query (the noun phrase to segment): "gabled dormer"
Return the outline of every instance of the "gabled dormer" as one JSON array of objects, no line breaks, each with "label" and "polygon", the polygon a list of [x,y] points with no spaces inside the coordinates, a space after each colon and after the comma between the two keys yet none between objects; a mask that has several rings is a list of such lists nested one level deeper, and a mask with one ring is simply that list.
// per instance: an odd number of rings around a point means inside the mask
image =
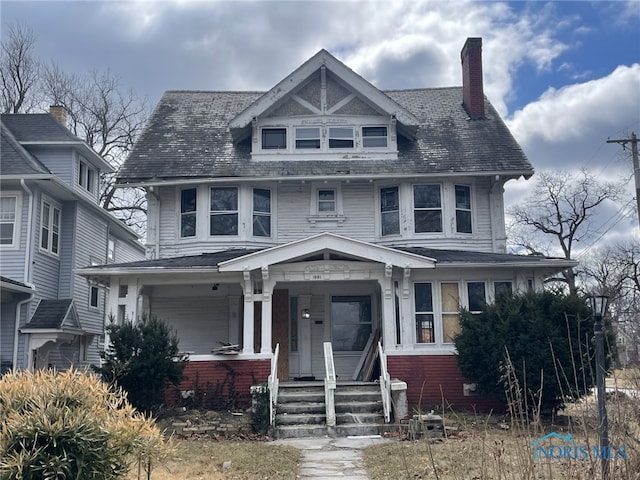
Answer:
[{"label": "gabled dormer", "polygon": [[340,160],[375,158],[397,159],[398,153],[397,141],[398,135],[413,138],[420,122],[414,115],[347,67],[325,50],[321,50],[304,64],[253,103],[230,122],[230,129],[235,141],[239,142],[251,137],[251,160]]}]

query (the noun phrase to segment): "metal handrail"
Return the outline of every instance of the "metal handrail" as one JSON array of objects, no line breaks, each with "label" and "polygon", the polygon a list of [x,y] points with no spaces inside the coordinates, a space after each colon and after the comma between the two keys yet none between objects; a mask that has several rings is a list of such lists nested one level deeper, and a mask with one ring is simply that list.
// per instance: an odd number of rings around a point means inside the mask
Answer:
[{"label": "metal handrail", "polygon": [[324,382],[325,384],[325,396],[326,418],[326,426],[336,426],[335,401],[335,392],[337,380],[334,362],[331,342],[323,342],[324,352],[325,376]]},{"label": "metal handrail", "polygon": [[268,379],[269,399],[270,397],[269,406],[270,422],[271,426],[275,426],[276,404],[278,395],[279,381],[277,371],[279,356],[279,343],[277,343],[275,347],[274,354],[271,361],[271,371]]},{"label": "metal handrail", "polygon": [[378,342],[378,349],[380,364],[380,384],[382,399],[385,422],[389,424],[391,417],[391,380],[387,368],[387,359],[380,342]]}]

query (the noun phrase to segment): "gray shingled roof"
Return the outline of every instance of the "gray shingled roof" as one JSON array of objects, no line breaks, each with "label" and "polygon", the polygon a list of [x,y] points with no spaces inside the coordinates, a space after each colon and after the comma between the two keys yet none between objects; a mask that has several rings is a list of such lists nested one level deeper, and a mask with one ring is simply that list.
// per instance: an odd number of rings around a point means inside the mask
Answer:
[{"label": "gray shingled roof", "polygon": [[297,161],[251,161],[249,139],[239,144],[233,142],[228,123],[265,92],[168,91],[164,94],[149,120],[143,133],[118,174],[118,184],[191,178],[235,177],[293,178],[303,176],[368,175],[446,174],[459,173],[493,174],[498,172],[509,175],[533,174],[533,169],[523,152],[491,104],[485,99],[486,119],[470,120],[462,105],[462,87],[384,91],[387,95],[415,115],[420,121],[416,141],[398,138],[399,160],[390,160]]},{"label": "gray shingled roof", "polygon": [[1,122],[0,137],[0,175],[19,175],[24,176],[42,174],[50,174],[51,172],[36,158],[21,146],[11,132],[4,123],[5,116],[3,114]]},{"label": "gray shingled roof", "polygon": [[47,329],[54,329],[61,328],[64,321],[72,305],[73,299],[58,299],[56,300],[41,300],[34,314],[31,319],[23,328],[30,329],[36,328]]},{"label": "gray shingled roof", "polygon": [[[541,266],[550,261],[561,261],[566,260],[540,256],[529,256],[521,255],[436,249],[419,247],[389,247],[401,251],[411,253],[435,260],[440,267],[449,264],[461,264],[465,263],[494,265],[520,263],[529,263],[533,266]],[[96,273],[102,270],[111,270],[120,268],[129,269],[151,270],[201,268],[215,268],[223,262],[259,251],[263,249],[234,249],[213,253],[206,253],[198,255],[148,260],[118,264],[111,264],[87,267]]]},{"label": "gray shingled roof", "polygon": [[49,113],[44,113],[40,114],[2,114],[1,118],[3,123],[8,127],[19,142],[80,142],[81,140],[74,135]]}]

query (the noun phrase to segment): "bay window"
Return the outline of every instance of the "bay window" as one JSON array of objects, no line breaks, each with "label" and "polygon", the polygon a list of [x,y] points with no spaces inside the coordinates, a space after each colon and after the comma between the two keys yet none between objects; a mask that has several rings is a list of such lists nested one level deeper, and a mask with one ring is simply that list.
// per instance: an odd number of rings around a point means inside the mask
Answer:
[{"label": "bay window", "polygon": [[384,187],[380,189],[380,203],[381,225],[381,232],[382,236],[392,235],[400,233],[399,224],[399,193],[397,185],[390,187]]},{"label": "bay window", "polygon": [[456,222],[456,231],[459,233],[472,233],[472,221],[471,198],[471,190],[469,186],[455,185]]},{"label": "bay window", "polygon": [[414,185],[414,228],[416,233],[443,232],[442,223],[442,211],[441,192],[440,185],[436,184],[430,185]]},{"label": "bay window", "polygon": [[210,191],[210,235],[214,236],[219,235],[238,235],[238,187],[212,187]]},{"label": "bay window", "polygon": [[271,191],[267,189],[253,188],[253,235],[261,237],[271,237]]},{"label": "bay window", "polygon": [[197,228],[197,219],[196,215],[197,207],[197,189],[194,188],[181,190],[180,207],[180,237],[184,238],[187,237],[192,237],[196,236]]}]

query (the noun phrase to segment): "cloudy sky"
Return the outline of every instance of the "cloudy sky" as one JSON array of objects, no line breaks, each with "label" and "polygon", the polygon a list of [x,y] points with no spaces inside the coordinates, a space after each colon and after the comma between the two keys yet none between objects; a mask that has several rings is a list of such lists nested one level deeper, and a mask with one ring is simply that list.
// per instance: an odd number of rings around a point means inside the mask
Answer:
[{"label": "cloudy sky", "polygon": [[[602,179],[617,180],[632,177],[631,155],[619,145],[606,143],[607,138],[618,139],[640,132],[640,1],[590,2],[370,1],[206,1],[40,2],[3,0],[0,7],[3,39],[8,25],[20,20],[37,33],[37,57],[57,63],[67,72],[85,73],[91,69],[109,69],[154,106],[165,90],[186,89],[215,90],[267,90],[323,47],[379,88],[441,87],[461,84],[459,52],[467,37],[483,37],[485,93],[507,122],[537,171],[587,168]],[[612,236],[638,235],[638,220],[631,200],[610,206],[598,233]],[[506,199],[511,204],[520,199],[533,182],[508,182]],[[631,181],[626,187],[629,199],[635,190]]]}]

